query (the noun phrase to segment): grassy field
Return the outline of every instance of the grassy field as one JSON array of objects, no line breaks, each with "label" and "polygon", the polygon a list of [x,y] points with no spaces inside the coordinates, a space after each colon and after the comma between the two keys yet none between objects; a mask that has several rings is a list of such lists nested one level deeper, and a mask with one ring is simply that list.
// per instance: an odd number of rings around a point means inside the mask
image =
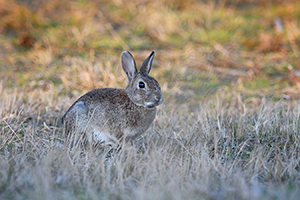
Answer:
[{"label": "grassy field", "polygon": [[[154,1],[142,0],[108,0],[78,1],[56,0],[24,1],[0,0],[0,199],[298,199],[300,194],[300,2],[296,0],[285,1],[227,0],[223,1],[171,0]],[[119,149],[99,148],[95,149],[67,148],[63,134],[61,118],[70,106],[79,96],[92,89],[104,87],[125,87],[126,77],[121,68],[120,57],[123,50],[131,51],[139,66],[152,50],[156,51],[151,75],[159,81],[164,97],[164,103],[159,107],[157,116],[150,129],[131,145],[124,145]]]}]

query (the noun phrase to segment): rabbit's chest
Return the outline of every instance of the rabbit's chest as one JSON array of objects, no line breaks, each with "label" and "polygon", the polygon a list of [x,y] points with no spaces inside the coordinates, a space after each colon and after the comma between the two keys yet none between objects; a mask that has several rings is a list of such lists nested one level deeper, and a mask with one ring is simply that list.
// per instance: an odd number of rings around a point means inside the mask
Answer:
[{"label": "rabbit's chest", "polygon": [[123,125],[123,131],[124,135],[131,137],[133,137],[139,135],[143,133],[149,128],[155,117],[156,111],[156,109],[152,109],[154,110],[146,110],[143,112],[137,112],[131,113],[126,117],[126,121]]}]

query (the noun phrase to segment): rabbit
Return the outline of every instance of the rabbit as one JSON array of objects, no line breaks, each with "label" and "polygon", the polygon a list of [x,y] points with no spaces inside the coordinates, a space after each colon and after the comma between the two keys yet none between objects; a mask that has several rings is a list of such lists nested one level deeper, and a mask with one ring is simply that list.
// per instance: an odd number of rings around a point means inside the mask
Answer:
[{"label": "rabbit", "polygon": [[163,103],[163,98],[159,84],[153,77],[149,76],[155,51],[148,56],[142,64],[140,71],[137,70],[135,60],[130,52],[124,51],[121,56],[121,61],[123,70],[127,76],[127,82],[124,89],[110,88],[102,88],[93,90],[85,94],[75,101],[62,118],[65,132],[68,142],[77,132],[80,138],[75,139],[78,141],[88,143],[93,145],[107,143],[119,143],[122,141],[132,141],[137,137],[147,131],[154,119],[156,114],[156,107]]}]

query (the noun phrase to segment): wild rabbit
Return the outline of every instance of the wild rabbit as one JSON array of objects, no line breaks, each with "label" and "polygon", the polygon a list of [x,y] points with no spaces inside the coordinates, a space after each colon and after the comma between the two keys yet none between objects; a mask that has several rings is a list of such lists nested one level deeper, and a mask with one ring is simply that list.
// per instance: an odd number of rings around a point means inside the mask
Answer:
[{"label": "wild rabbit", "polygon": [[[123,51],[121,58],[122,67],[127,76],[127,83],[124,89],[108,88],[95,89],[85,94],[75,101],[65,114],[62,119],[64,126],[64,130],[68,140],[76,138],[76,142],[93,144],[93,145],[109,143],[118,143],[124,140],[131,140],[144,133],[149,128],[155,117],[156,111],[156,107],[162,103],[163,99],[159,84],[155,79],[149,76],[155,52],[154,50],[143,63],[139,71],[137,70],[134,58],[128,51]],[[74,137],[76,133],[80,137]]]}]

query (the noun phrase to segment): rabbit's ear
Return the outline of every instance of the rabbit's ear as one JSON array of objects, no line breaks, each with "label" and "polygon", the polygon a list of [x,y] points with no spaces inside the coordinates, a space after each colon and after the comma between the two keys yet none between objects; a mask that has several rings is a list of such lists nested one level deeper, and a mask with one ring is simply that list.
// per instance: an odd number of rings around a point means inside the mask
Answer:
[{"label": "rabbit's ear", "polygon": [[143,63],[140,69],[140,72],[144,74],[149,74],[149,73],[151,69],[152,63],[155,53],[155,51],[152,51],[152,52],[149,56]]},{"label": "rabbit's ear", "polygon": [[135,73],[137,73],[137,71],[135,61],[132,55],[128,51],[124,51],[122,54],[121,58],[122,66],[122,67],[128,78],[128,80],[131,80]]}]

